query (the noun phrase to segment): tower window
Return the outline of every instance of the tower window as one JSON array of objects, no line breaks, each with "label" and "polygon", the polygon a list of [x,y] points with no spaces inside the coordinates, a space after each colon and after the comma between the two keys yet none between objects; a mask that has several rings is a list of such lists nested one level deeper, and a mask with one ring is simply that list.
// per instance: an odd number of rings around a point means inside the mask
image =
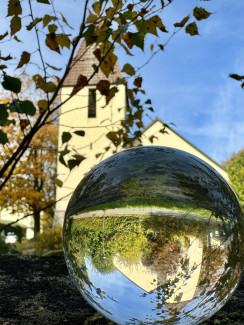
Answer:
[{"label": "tower window", "polygon": [[88,118],[96,118],[96,89],[89,89],[88,104]]}]

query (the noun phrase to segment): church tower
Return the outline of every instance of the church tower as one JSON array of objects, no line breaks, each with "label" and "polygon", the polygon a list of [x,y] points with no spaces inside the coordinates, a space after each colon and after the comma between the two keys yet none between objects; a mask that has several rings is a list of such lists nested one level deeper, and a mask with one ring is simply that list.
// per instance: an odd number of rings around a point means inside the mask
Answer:
[{"label": "church tower", "polygon": [[[62,224],[66,208],[70,197],[69,194],[73,192],[76,187],[85,174],[91,170],[94,166],[112,154],[112,150],[105,151],[110,144],[110,140],[105,136],[108,132],[118,129],[120,122],[124,119],[126,110],[126,84],[116,84],[118,91],[108,104],[107,106],[104,98],[96,88],[97,82],[101,80],[108,80],[111,84],[115,84],[117,79],[123,79],[124,77],[117,63],[115,63],[114,72],[107,78],[100,69],[92,79],[89,84],[82,89],[61,107],[59,119],[59,133],[58,150],[63,149],[62,144],[62,136],[63,132],[69,132],[73,135],[68,144],[81,155],[85,157],[85,160],[81,162],[80,166],[73,169],[71,171],[58,161],[57,166],[57,173],[58,177],[63,183],[63,187],[57,187],[56,194],[56,200],[59,200],[56,205],[56,209],[54,225]],[[86,48],[85,42],[83,41],[72,63],[72,66],[64,82],[61,92],[61,101],[63,102],[68,98],[77,82],[78,77],[81,75],[88,77],[94,72],[92,65],[98,65],[98,62],[93,53],[95,47]],[[73,133],[78,130],[83,130],[86,136],[80,136]],[[68,196],[61,200],[64,196]]]}]

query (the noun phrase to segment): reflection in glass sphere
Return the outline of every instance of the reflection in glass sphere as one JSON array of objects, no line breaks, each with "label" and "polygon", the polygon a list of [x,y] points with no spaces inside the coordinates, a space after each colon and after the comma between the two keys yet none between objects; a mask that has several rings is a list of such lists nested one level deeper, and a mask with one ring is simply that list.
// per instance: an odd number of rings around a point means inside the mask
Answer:
[{"label": "reflection in glass sphere", "polygon": [[237,285],[243,265],[243,223],[241,209],[235,194],[226,181],[210,166],[200,159],[188,153],[171,148],[150,146],[137,148],[118,153],[102,162],[86,175],[76,189],[70,201],[66,212],[64,224],[64,248],[67,265],[80,291],[89,303],[108,318],[118,324],[199,324],[212,315],[221,308]]}]

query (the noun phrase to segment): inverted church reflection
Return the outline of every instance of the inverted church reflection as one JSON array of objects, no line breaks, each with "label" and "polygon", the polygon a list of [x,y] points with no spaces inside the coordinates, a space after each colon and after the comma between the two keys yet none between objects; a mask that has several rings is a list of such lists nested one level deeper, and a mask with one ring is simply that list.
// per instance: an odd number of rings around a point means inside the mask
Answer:
[{"label": "inverted church reflection", "polygon": [[106,160],[100,164],[81,181],[71,198],[66,214],[64,225],[64,248],[67,265],[80,291],[90,304],[115,323],[128,325],[155,324],[179,325],[188,324],[199,324],[208,318],[221,308],[237,286],[243,266],[243,225],[242,212],[236,196],[225,180],[208,165],[196,157],[181,151],[165,147],[142,147],[120,153]]},{"label": "inverted church reflection", "polygon": [[232,279],[238,276],[240,270],[236,269],[231,270],[226,267],[234,247],[233,236],[226,236],[221,222],[214,219],[204,218],[196,220],[195,215],[163,216],[163,211],[158,215],[149,216],[141,215],[115,215],[116,211],[110,216],[100,212],[102,216],[90,217],[85,213],[72,217],[72,224],[71,239],[69,243],[69,251],[72,256],[69,260],[70,266],[75,277],[82,287],[82,292],[86,291],[86,299],[97,308],[103,308],[103,313],[115,322],[122,324],[139,324],[146,321],[149,325],[166,319],[173,324],[194,322],[195,317],[199,318],[199,314],[203,313],[205,320],[207,310],[211,310],[211,313],[232,289]]}]

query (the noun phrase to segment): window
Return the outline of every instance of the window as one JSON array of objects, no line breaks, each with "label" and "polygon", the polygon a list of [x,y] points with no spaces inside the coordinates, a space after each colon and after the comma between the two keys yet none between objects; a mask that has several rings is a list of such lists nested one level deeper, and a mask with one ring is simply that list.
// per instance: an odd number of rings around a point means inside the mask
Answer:
[{"label": "window", "polygon": [[89,89],[88,104],[88,118],[96,118],[96,89]]}]

